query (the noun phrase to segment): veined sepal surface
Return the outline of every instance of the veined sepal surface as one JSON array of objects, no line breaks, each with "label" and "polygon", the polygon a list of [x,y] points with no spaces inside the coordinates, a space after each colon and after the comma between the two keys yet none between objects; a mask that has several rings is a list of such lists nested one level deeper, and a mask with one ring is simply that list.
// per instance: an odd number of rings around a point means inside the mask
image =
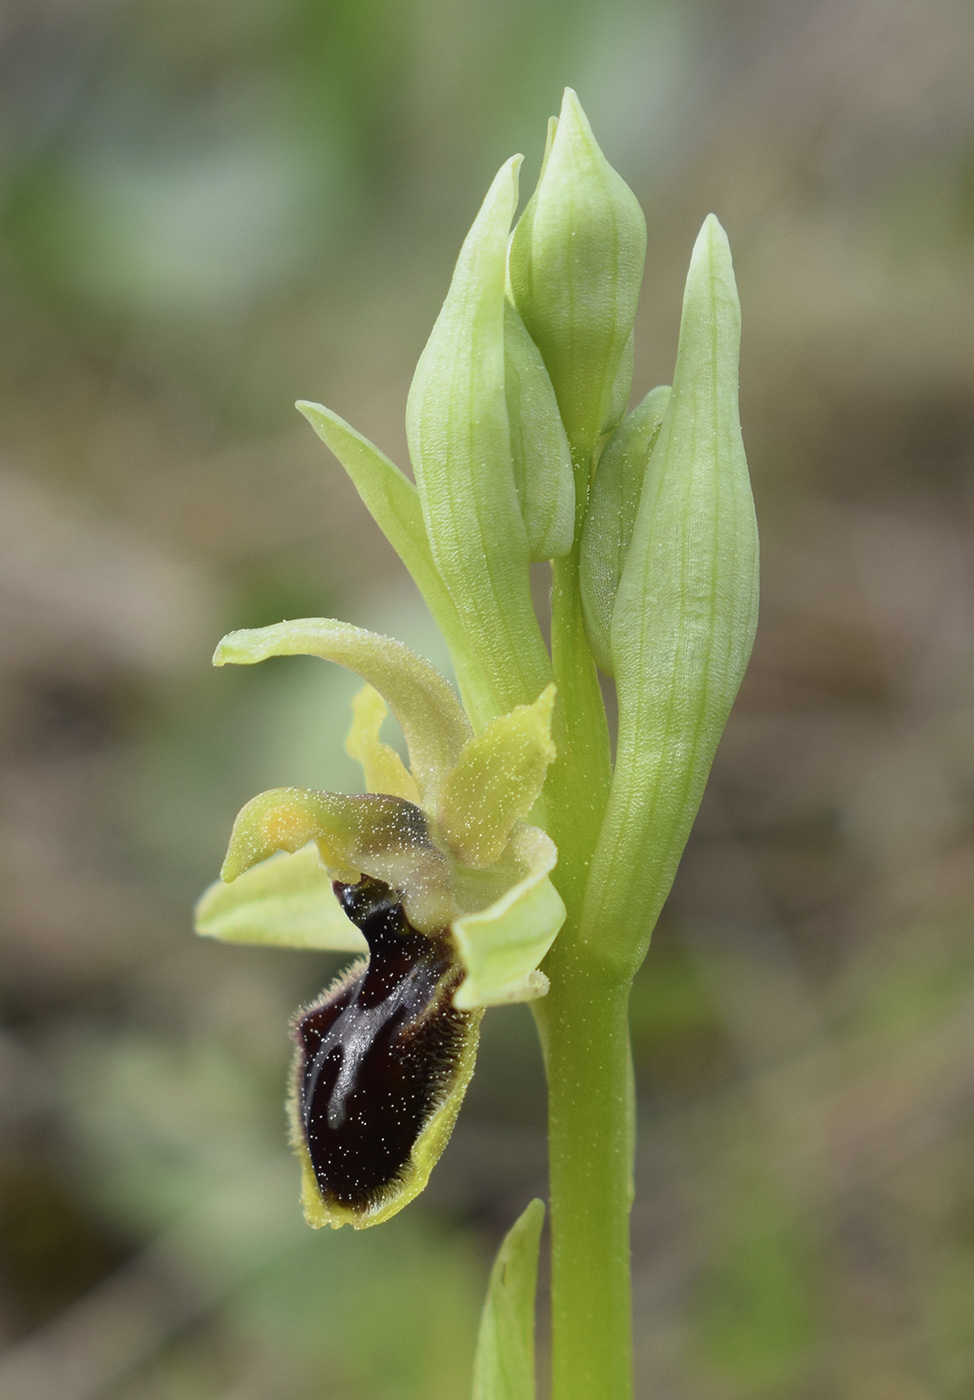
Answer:
[{"label": "veined sepal surface", "polygon": [[598,927],[601,953],[621,968],[638,968],[696,814],[713,758],[750,656],[757,619],[758,585],[757,528],[738,414],[740,311],[727,236],[712,214],[705,222],[694,247],[687,279],[673,387],[648,465],[631,540],[611,615],[610,643],[619,703],[617,755],[609,803],[589,879],[582,929]]}]

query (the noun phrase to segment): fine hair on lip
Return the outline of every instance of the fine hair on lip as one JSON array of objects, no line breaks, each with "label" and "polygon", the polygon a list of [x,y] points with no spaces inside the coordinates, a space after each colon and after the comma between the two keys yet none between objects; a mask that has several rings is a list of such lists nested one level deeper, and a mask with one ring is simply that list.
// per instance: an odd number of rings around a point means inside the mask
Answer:
[{"label": "fine hair on lip", "polygon": [[355,964],[320,1000],[299,1014],[292,1029],[298,1047],[294,1072],[295,1108],[323,1201],[354,1211],[368,1211],[390,1185],[408,1175],[415,1143],[454,1085],[463,1048],[479,1017],[453,1007],[453,994],[462,977],[447,935],[431,937],[416,932],[408,923],[397,893],[379,881],[365,878],[356,885],[335,884],[336,895],[351,920],[360,928],[369,946],[368,961]]}]

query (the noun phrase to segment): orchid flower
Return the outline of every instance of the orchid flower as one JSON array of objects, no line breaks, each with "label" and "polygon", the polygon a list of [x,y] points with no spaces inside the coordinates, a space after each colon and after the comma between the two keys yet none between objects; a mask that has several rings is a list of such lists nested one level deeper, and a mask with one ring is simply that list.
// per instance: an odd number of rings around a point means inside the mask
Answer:
[{"label": "orchid flower", "polygon": [[[347,666],[368,682],[355,698],[347,749],[363,766],[367,792],[350,796],[283,787],[258,795],[243,808],[235,823],[221,879],[205,893],[197,909],[197,931],[221,940],[367,954],[294,1021],[296,1052],[290,1101],[291,1139],[301,1163],[305,1214],[309,1224],[365,1227],[389,1218],[422,1190],[449,1137],[474,1066],[480,1022],[485,1006],[542,997],[549,985],[539,967],[566,915],[563,902],[549,879],[557,854],[549,835],[524,821],[538,798],[555,751],[550,732],[555,686],[548,685],[536,700],[495,719],[476,737],[450,685],[432,665],[397,641],[335,620],[307,619],[229,635],[219,645],[214,662],[246,664],[279,655],[310,654]],[[409,768],[378,733],[389,707],[400,724],[409,750]]]}]

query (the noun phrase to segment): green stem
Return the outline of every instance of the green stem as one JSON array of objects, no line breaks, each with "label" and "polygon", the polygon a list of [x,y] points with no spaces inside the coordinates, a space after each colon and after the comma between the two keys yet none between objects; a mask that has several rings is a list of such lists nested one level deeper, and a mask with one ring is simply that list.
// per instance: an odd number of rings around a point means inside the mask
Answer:
[{"label": "green stem", "polygon": [[628,984],[609,979],[591,958],[572,950],[561,954],[552,968],[551,989],[541,1009],[549,1087],[550,1214],[552,1235],[552,1400],[624,1400],[632,1395],[632,1344],[629,1225],[632,1175],[632,1131],[629,1074]]},{"label": "green stem", "polygon": [[558,691],[556,742],[559,752],[546,786],[549,829],[560,849],[556,880],[569,916],[544,966],[552,984],[548,996],[534,1005],[545,1052],[549,1091],[549,1141],[552,1248],[553,1400],[624,1400],[632,1394],[631,1294],[629,1264],[629,1219],[632,1171],[632,1124],[627,982],[600,962],[594,943],[581,947],[576,939],[589,867],[604,815],[611,776],[611,758],[604,706],[581,615],[577,550],[554,565],[552,600],[552,660]]}]

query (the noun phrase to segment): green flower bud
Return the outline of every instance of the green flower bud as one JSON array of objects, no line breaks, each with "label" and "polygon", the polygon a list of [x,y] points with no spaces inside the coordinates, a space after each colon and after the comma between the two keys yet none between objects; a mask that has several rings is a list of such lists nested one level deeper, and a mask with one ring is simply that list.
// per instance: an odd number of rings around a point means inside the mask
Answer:
[{"label": "green flower bud", "polygon": [[551,382],[540,354],[512,303],[506,300],[504,320],[505,393],[510,427],[511,454],[516,489],[528,538],[530,560],[540,561],[563,556],[570,551],[574,537],[575,495],[571,453]]},{"label": "green flower bud", "polygon": [[645,221],[635,196],[602,154],[574,92],[566,88],[558,121],[537,188],[514,229],[509,256],[509,279],[515,303],[547,366],[577,466],[587,462],[599,436],[613,427],[626,408],[631,370],[625,362],[636,310],[646,248]]},{"label": "green flower bud", "polygon": [[600,455],[583,528],[580,555],[580,587],[584,617],[590,648],[598,666],[608,676],[614,675],[610,641],[610,629],[613,606],[631,542],[643,482],[671,392],[666,385],[653,389],[613,432]]}]

